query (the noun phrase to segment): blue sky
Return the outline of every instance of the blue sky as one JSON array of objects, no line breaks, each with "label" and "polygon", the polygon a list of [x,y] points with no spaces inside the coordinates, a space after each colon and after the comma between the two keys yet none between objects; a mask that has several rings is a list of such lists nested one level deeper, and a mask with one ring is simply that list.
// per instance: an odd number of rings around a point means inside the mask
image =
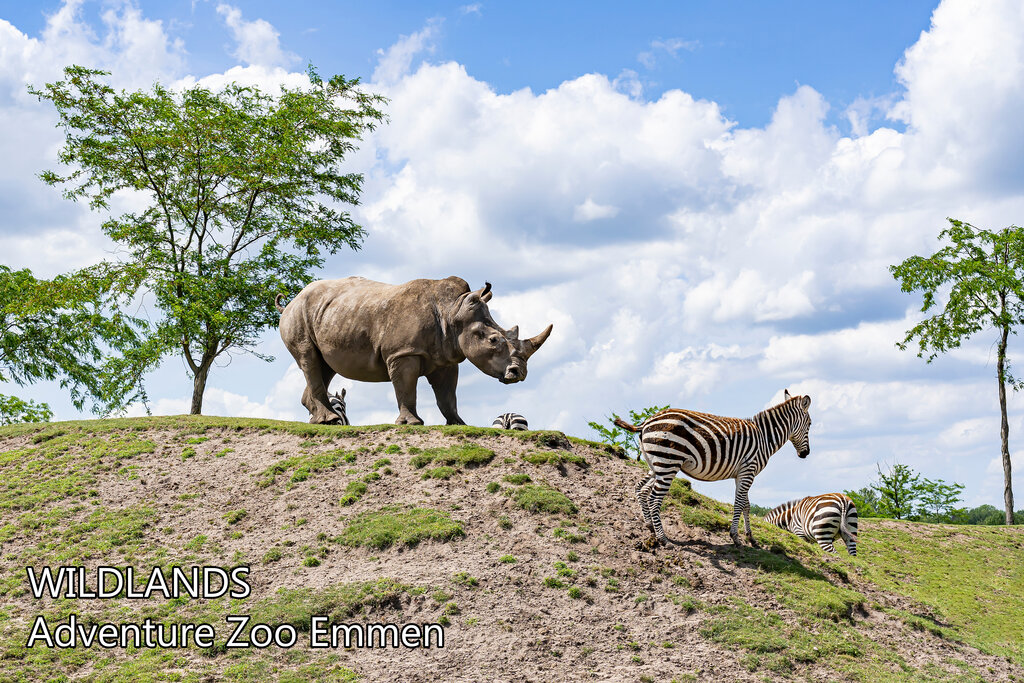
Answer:
[{"label": "blue sky", "polygon": [[[48,275],[107,258],[111,247],[97,229],[103,217],[66,202],[33,175],[53,165],[60,138],[52,112],[25,94],[25,84],[57,79],[64,64],[75,62],[110,70],[116,87],[241,81],[274,90],[282,83],[301,84],[305,66],[362,78],[367,87],[388,96],[390,123],[368,137],[348,162],[367,177],[357,217],[369,232],[362,251],[333,256],[319,277],[358,275],[389,282],[458,274],[475,286],[493,281],[496,320],[531,335],[553,322],[556,332],[533,360],[527,382],[505,387],[465,366],[458,395],[464,419],[482,425],[506,409],[523,411],[533,425],[587,435],[586,422],[612,412],[665,404],[745,417],[781,398],[783,388],[812,396],[811,457],[801,462],[787,445],[755,483],[750,497],[761,504],[868,484],[880,463],[905,462],[927,476],[965,483],[968,504],[1002,504],[992,338],[982,336],[930,366],[893,345],[918,318],[918,300],[900,293],[886,268],[914,253],[930,253],[948,215],[993,229],[1020,222],[1024,211],[1024,9],[1013,0],[879,3],[646,3],[625,11],[611,3],[410,3],[110,2],[6,4],[0,13],[0,111],[8,124],[0,135],[0,249],[6,264]],[[207,413],[303,419],[301,377],[273,329],[259,350],[277,357],[271,365],[243,355],[214,370],[206,400]],[[396,412],[390,386],[336,380],[335,389],[346,385],[354,423],[391,422]],[[172,359],[148,381],[156,413],[186,412],[190,385],[181,360]],[[78,416],[53,385],[3,389],[52,404],[61,420]],[[1011,448],[1016,452],[1024,422],[1021,400],[1011,398]],[[440,421],[425,381],[420,388],[421,414],[431,423]],[[698,486],[731,501],[731,483]],[[123,211],[139,200],[125,195],[117,204]]]}]

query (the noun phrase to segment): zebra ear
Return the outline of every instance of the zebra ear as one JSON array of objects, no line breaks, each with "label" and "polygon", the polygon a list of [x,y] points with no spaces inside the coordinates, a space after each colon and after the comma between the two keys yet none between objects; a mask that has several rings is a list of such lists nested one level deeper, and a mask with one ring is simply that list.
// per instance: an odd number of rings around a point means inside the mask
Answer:
[{"label": "zebra ear", "polygon": [[808,396],[803,396],[802,399],[803,406],[805,409],[809,408],[809,407],[811,403],[811,398]]},{"label": "zebra ear", "polygon": [[341,399],[344,399],[346,395],[346,389],[344,388],[343,387],[340,395]]},{"label": "zebra ear", "polygon": [[787,400],[791,398],[788,388],[784,390],[784,400]]}]

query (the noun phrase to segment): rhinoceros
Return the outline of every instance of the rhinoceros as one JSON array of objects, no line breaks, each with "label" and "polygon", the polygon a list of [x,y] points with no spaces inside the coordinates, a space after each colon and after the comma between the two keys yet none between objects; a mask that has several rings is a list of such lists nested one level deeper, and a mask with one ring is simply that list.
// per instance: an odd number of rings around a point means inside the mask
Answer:
[{"label": "rhinoceros", "polygon": [[294,357],[307,382],[301,401],[310,413],[310,423],[334,423],[339,418],[330,407],[327,389],[335,374],[357,381],[392,382],[400,412],[395,424],[424,424],[416,412],[416,386],[418,378],[425,375],[434,391],[438,407],[448,424],[465,424],[457,413],[456,390],[459,364],[467,358],[482,371],[508,385],[526,379],[528,358],[546,341],[552,329],[552,324],[535,337],[519,340],[517,326],[504,330],[492,319],[487,304],[492,295],[490,283],[473,292],[465,280],[454,276],[440,280],[418,279],[396,286],[357,277],[317,281],[308,285],[282,309],[280,293],[274,300],[280,314],[280,332],[284,343]]}]

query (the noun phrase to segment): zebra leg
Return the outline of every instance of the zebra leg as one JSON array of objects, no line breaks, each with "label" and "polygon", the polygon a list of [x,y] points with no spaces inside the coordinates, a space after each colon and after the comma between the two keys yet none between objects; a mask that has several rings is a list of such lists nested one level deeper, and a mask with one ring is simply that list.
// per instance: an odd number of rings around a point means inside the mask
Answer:
[{"label": "zebra leg", "polygon": [[648,508],[651,515],[657,542],[661,544],[667,544],[668,540],[663,528],[661,517],[661,508],[664,498],[668,491],[675,476],[676,470],[672,470],[653,475],[655,476],[650,494],[648,496]]},{"label": "zebra leg", "polygon": [[635,495],[641,510],[645,524],[649,529],[653,530],[653,524],[649,510],[647,506],[651,487],[654,480],[654,476],[652,472],[648,472],[645,476],[638,481],[635,486]]},{"label": "zebra leg", "polygon": [[748,539],[753,547],[759,547],[752,535],[749,520],[749,506],[748,491],[754,477],[741,475],[736,478],[736,491],[732,523],[730,529],[730,534],[734,545],[741,546],[742,544],[739,538],[739,523],[741,515],[745,516],[745,528]]},{"label": "zebra leg", "polygon": [[816,541],[823,550],[832,554],[837,554],[833,544],[836,534],[834,527],[827,527],[823,528],[816,528],[813,533]]}]

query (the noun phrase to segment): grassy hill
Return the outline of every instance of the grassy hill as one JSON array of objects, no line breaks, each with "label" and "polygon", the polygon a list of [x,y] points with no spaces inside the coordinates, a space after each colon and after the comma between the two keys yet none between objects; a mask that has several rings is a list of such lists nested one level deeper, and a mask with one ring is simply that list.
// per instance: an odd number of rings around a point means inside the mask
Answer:
[{"label": "grassy hill", "polygon": [[[643,470],[602,445],[547,432],[512,433],[473,427],[331,427],[253,419],[163,417],[0,427],[0,680],[197,681],[757,680],[946,681],[1024,680],[1024,528],[947,526],[862,520],[858,558],[825,556],[818,548],[758,521],[754,532],[763,549],[733,549],[728,539],[729,506],[694,493],[681,479],[674,484],[663,515],[668,533],[684,545],[651,550],[631,489]],[[244,599],[33,599],[25,567],[133,566],[142,584],[153,567],[250,566],[251,595]],[[214,647],[178,649],[26,648],[30,627],[40,613],[52,627],[75,614],[82,623],[210,623],[218,632]],[[312,615],[327,615],[336,623],[441,623],[445,633],[444,648],[309,649],[307,632]],[[301,634],[294,648],[227,649],[228,615],[251,615],[254,623],[292,624]]]}]

